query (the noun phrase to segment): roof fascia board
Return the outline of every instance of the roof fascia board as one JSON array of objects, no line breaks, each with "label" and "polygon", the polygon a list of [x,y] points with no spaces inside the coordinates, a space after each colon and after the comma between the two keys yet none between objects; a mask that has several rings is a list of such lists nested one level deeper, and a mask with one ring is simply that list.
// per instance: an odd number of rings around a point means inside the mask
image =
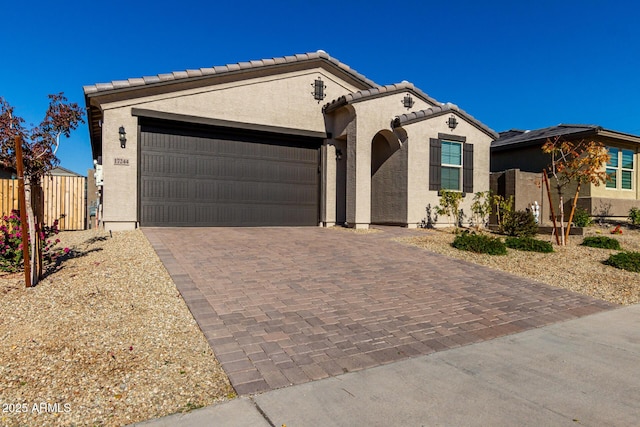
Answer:
[{"label": "roof fascia board", "polygon": [[267,125],[255,124],[195,116],[164,112],[152,110],[136,108],[132,108],[132,114],[133,116],[186,123],[190,123],[249,130],[273,133],[278,133],[290,135],[326,139],[328,135],[324,132],[319,132],[300,129],[289,128]]},{"label": "roof fascia board", "polygon": [[629,142],[640,143],[640,136],[633,135],[620,132],[603,129],[598,132],[599,135],[608,138],[620,140],[625,142]]}]

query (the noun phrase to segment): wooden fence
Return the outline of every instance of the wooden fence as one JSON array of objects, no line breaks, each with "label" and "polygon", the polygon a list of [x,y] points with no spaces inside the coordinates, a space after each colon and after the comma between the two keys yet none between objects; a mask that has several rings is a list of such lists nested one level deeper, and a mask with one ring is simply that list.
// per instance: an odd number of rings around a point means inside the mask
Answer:
[{"label": "wooden fence", "polygon": [[[51,225],[57,218],[59,222],[59,230],[85,230],[86,203],[85,198],[85,178],[78,176],[44,176],[41,184],[44,203],[43,221],[45,225]],[[8,215],[13,209],[18,210],[18,180],[0,179],[0,214]]]}]

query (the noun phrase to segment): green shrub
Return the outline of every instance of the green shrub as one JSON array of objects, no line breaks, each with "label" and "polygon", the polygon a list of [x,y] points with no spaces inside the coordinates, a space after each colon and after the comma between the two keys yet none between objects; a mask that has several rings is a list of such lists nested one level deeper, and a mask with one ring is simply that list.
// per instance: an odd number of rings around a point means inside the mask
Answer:
[{"label": "green shrub", "polygon": [[525,211],[515,211],[504,216],[502,227],[502,232],[510,236],[523,237],[532,237],[536,235],[538,231],[538,226],[531,212]]},{"label": "green shrub", "polygon": [[612,266],[616,268],[622,269],[633,272],[640,273],[640,252],[621,252],[616,254],[611,255],[608,259],[604,261],[604,264]]},{"label": "green shrub", "polygon": [[629,214],[629,219],[633,225],[640,225],[640,208],[635,208],[635,207],[630,209]]},{"label": "green shrub", "polygon": [[605,236],[589,236],[584,238],[581,245],[585,246],[605,249],[609,249],[620,250],[621,248],[619,241],[614,238],[612,238]]},{"label": "green shrub", "polygon": [[523,251],[527,251],[547,253],[553,252],[553,246],[548,242],[527,237],[507,237],[505,241],[505,245],[509,248]]},{"label": "green shrub", "polygon": [[484,253],[492,255],[502,255],[506,254],[506,247],[502,241],[498,238],[494,238],[489,236],[465,232],[464,233],[457,235],[452,244],[453,247],[462,250],[478,253]]},{"label": "green shrub", "polygon": [[582,208],[576,208],[574,213],[573,222],[576,227],[587,227],[593,224],[593,221],[587,210]]}]

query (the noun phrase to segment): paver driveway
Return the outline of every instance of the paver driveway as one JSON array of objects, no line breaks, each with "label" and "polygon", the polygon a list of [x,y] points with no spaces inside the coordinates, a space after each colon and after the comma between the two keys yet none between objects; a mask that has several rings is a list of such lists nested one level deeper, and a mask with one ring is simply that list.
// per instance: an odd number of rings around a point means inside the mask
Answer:
[{"label": "paver driveway", "polygon": [[381,233],[360,234],[343,231],[312,227],[308,228],[144,228],[144,232],[168,270],[238,393],[245,394],[283,387],[485,340],[608,309],[612,304],[392,241],[393,237],[422,232],[398,228],[384,228]]}]

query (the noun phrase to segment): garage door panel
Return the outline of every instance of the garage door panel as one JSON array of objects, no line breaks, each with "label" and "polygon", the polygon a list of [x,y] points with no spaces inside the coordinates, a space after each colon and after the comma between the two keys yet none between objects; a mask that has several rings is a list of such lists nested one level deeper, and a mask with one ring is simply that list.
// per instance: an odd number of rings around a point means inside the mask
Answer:
[{"label": "garage door panel", "polygon": [[320,140],[308,138],[293,138],[285,135],[246,134],[239,130],[219,132],[215,129],[177,130],[168,127],[142,124],[141,128],[140,179],[140,221],[143,226],[249,226],[272,225],[318,225],[319,187],[318,165]]}]

